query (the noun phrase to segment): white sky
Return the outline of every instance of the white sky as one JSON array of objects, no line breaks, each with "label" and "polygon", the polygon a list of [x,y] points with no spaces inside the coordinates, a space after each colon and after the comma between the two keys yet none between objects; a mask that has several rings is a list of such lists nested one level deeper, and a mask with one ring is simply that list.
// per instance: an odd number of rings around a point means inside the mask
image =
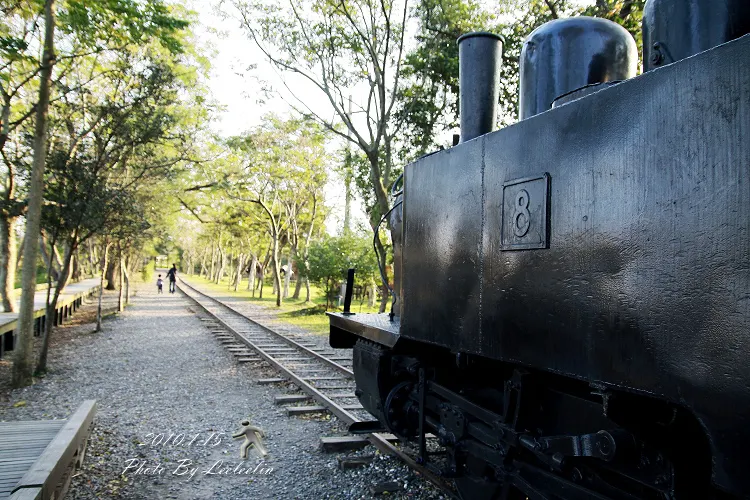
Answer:
[{"label": "white sky", "polygon": [[[219,0],[185,0],[185,5],[198,13],[200,25],[195,26],[196,37],[210,56],[211,66],[209,86],[214,100],[223,106],[223,110],[212,124],[212,129],[222,137],[239,134],[259,124],[262,116],[267,113],[272,112],[283,116],[291,113],[290,106],[281,98],[272,95],[264,96],[262,79],[274,89],[281,89],[283,84],[276,71],[264,58],[261,52],[246,36],[238,20],[221,16],[218,10],[230,11],[230,3]],[[343,187],[338,179],[333,179],[326,190],[327,204],[333,208],[327,224],[329,233],[334,233],[342,226],[344,200]],[[296,94],[308,102],[321,102],[321,96],[308,86],[299,80],[288,82]],[[354,222],[368,226],[361,204],[357,201],[353,215]],[[580,5],[593,4],[595,0],[576,0]],[[254,70],[251,65],[258,65]]]}]

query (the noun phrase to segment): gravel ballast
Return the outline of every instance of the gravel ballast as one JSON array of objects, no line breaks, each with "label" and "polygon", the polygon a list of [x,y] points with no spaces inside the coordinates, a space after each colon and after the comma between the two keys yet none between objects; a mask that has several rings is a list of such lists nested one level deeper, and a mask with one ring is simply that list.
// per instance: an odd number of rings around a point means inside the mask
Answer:
[{"label": "gravel ballast", "polygon": [[[67,418],[84,399],[97,399],[98,410],[84,465],[72,484],[67,498],[190,499],[207,498],[230,499],[263,498],[370,498],[373,485],[395,480],[403,490],[387,496],[394,498],[444,498],[439,491],[394,458],[377,454],[372,464],[360,469],[341,471],[338,467],[338,454],[326,454],[318,449],[321,435],[342,435],[342,426],[328,416],[301,418],[287,417],[283,407],[273,405],[273,396],[290,392],[285,385],[259,386],[253,381],[274,374],[267,367],[237,364],[195,313],[196,309],[181,293],[157,295],[151,286],[141,286],[126,311],[105,321],[103,331],[95,334],[91,322],[67,328],[63,342],[52,343],[48,375],[31,387],[9,392],[0,402],[0,421]],[[252,453],[246,462],[239,457],[240,440],[230,438],[245,418],[265,430],[269,455],[263,460]],[[376,454],[371,446],[357,454]],[[96,306],[88,303],[80,313]]]}]

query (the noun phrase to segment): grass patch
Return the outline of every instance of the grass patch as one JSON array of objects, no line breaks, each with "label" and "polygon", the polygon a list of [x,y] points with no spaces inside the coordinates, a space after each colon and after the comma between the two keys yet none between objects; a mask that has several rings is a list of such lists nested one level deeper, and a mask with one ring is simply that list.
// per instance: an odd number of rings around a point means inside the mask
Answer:
[{"label": "grass patch", "polygon": [[[248,301],[276,311],[279,320],[302,327],[314,334],[327,335],[329,331],[329,323],[328,318],[325,314],[325,300],[324,293],[316,284],[311,284],[311,299],[309,303],[304,300],[305,293],[304,286],[300,294],[302,298],[298,299],[287,298],[283,300],[280,309],[276,305],[276,297],[272,293],[273,288],[271,283],[264,282],[264,298],[254,297],[251,291],[246,290],[247,280],[243,281],[236,292],[230,287],[228,279],[224,279],[218,284],[196,275],[189,275],[187,279],[199,285],[205,290],[248,300]],[[352,312],[370,313],[378,311],[377,306],[373,308],[368,307],[366,302],[352,301]],[[295,283],[290,283],[290,296],[293,292]],[[340,308],[333,308],[328,311],[340,310]]]}]

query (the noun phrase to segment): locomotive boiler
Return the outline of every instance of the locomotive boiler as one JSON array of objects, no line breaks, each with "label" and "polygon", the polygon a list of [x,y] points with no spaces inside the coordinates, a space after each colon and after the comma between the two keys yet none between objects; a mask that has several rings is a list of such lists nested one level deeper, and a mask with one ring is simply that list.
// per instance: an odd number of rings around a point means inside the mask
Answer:
[{"label": "locomotive boiler", "polygon": [[[386,430],[417,443],[421,461],[453,480],[462,498],[601,499],[741,498],[750,496],[750,316],[750,34],[750,2],[743,0],[648,0],[644,14],[644,73],[636,78],[637,52],[630,34],[610,21],[590,18],[559,19],[537,29],[528,37],[521,55],[520,122],[494,132],[500,40],[487,32],[466,35],[460,39],[461,139],[457,146],[422,157],[405,168],[402,201],[402,247],[396,256],[400,299],[392,315],[330,314],[330,342],[333,347],[352,348],[358,399],[378,421],[357,425],[359,431]],[[438,438],[442,455],[426,439],[428,433]]]}]

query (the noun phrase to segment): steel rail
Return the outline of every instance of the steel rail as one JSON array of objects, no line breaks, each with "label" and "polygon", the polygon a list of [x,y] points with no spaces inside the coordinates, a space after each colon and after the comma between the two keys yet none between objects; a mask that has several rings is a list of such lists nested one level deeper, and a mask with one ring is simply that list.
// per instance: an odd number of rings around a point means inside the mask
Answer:
[{"label": "steel rail", "polygon": [[354,378],[353,371],[343,366],[308,348],[288,337],[271,329],[255,320],[249,318],[241,312],[221,301],[199,290],[181,278],[180,282],[184,284],[196,293],[212,301],[251,322],[268,333],[280,338],[280,339],[325,363],[341,373],[352,379]]},{"label": "steel rail", "polygon": [[[236,338],[259,354],[262,358],[287,377],[304,392],[331,412],[347,425],[363,421],[325,395],[318,389],[290,370],[272,355],[266,352],[236,329],[220,318],[194,297],[184,291],[179,290],[216,321]],[[380,433],[373,433],[366,436],[377,449],[384,453],[396,456],[412,469],[419,473],[452,498],[458,498],[445,481],[427,468],[416,462],[412,457],[389,442],[386,436]],[[291,340],[250,318],[215,298],[208,295],[198,290],[181,279],[180,281],[197,294],[210,300],[222,306],[266,331],[286,340]],[[310,351],[317,358],[321,358],[322,356],[301,346],[306,351]],[[292,341],[296,346],[300,344]]]}]

